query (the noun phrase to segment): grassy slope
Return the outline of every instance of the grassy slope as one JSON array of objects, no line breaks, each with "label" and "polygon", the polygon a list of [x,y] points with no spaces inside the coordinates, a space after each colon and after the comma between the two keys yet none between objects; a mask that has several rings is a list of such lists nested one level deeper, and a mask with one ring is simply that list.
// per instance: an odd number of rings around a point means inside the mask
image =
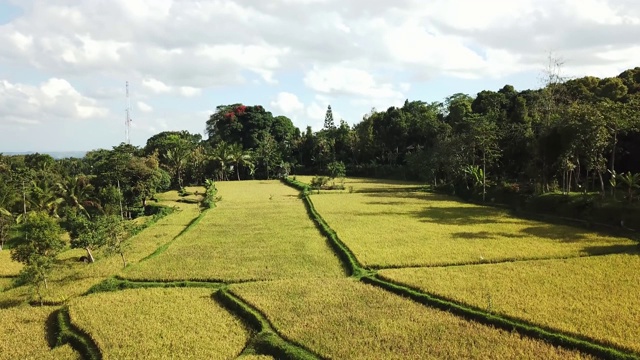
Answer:
[{"label": "grassy slope", "polygon": [[276,181],[217,182],[218,195],[222,197],[216,208],[206,213],[197,226],[173,243],[165,252],[126,271],[126,277],[134,279],[177,280],[182,279],[235,281],[255,279],[272,279],[321,276],[336,277],[344,275],[336,256],[332,253],[325,240],[318,232],[307,216],[303,204],[296,191]]},{"label": "grassy slope", "polygon": [[79,355],[68,345],[56,348],[52,350],[48,345],[45,324],[49,316],[56,309],[51,307],[16,307],[9,309],[0,309],[0,317],[2,325],[0,328],[0,359],[14,360],[15,359],[79,359]]},{"label": "grassy slope", "polygon": [[239,355],[249,338],[249,334],[240,321],[218,305],[211,298],[211,290],[203,289],[136,289],[96,294],[76,299],[70,305],[70,314],[73,322],[92,336],[107,359],[142,359],[171,357],[178,358],[228,359]]},{"label": "grassy slope", "polygon": [[640,352],[640,325],[640,306],[638,272],[640,268],[640,256],[624,254],[561,260],[551,260],[441,268],[419,269],[397,269],[380,271],[380,275],[394,281],[404,283],[430,293],[434,293],[484,309],[490,308],[494,312],[521,318],[539,324],[605,341]]},{"label": "grassy slope", "polygon": [[532,358],[558,359],[580,358],[581,354],[552,347],[545,343],[461,319],[448,313],[429,308],[352,279],[309,279],[304,281],[289,280],[233,285],[231,290],[264,312],[277,329],[286,337],[298,342],[325,357],[344,359],[367,358],[401,359],[416,358]]},{"label": "grassy slope", "polygon": [[518,219],[510,216],[503,210],[458,202],[449,197],[425,193],[406,193],[332,194],[313,195],[312,201],[320,214],[365,265],[379,267],[461,264],[504,260],[578,256],[628,250],[637,246],[634,241],[589,232],[583,229]]},{"label": "grassy slope", "polygon": [[11,250],[5,249],[0,252],[0,277],[4,277],[15,276],[19,273],[23,266],[22,264],[11,260],[10,251]]}]

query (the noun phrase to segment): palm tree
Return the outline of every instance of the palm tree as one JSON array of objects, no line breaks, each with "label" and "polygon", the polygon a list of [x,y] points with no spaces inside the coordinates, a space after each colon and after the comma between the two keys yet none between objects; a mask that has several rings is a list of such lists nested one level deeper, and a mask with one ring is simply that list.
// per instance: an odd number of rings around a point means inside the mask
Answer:
[{"label": "palm tree", "polygon": [[31,181],[31,190],[29,200],[33,210],[44,212],[51,216],[58,217],[57,211],[60,204],[64,202],[63,198],[59,197],[54,186],[51,182],[45,180],[35,181]]},{"label": "palm tree", "polygon": [[100,203],[93,196],[94,186],[90,183],[90,179],[88,176],[81,175],[67,178],[65,182],[61,182],[56,184],[60,192],[60,195],[63,200],[62,204],[69,208],[76,209],[89,217],[89,214],[86,208],[95,208],[101,210]]},{"label": "palm tree", "polygon": [[183,187],[183,183],[182,174],[186,167],[189,158],[191,154],[190,149],[185,146],[177,146],[167,151],[165,155],[165,159],[171,172],[175,175],[178,181],[178,185],[180,189]]},{"label": "palm tree", "polygon": [[227,172],[228,172],[230,149],[229,145],[226,142],[222,141],[213,149],[211,160],[213,161],[218,172],[218,180],[223,181],[228,179]]},{"label": "palm tree", "polygon": [[249,167],[251,170],[254,166],[251,153],[252,152],[244,150],[240,144],[234,144],[229,147],[229,155],[227,156],[227,160],[235,165],[237,180],[240,181],[240,174],[239,170],[240,166]]}]

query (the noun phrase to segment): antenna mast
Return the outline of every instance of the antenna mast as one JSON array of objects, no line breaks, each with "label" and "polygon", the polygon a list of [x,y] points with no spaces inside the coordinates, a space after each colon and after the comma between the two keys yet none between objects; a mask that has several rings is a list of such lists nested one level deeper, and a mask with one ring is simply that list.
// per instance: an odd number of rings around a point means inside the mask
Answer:
[{"label": "antenna mast", "polygon": [[129,92],[128,81],[126,81],[126,94],[127,106],[126,110],[125,131],[125,135],[127,144],[130,144],[130,127],[131,123],[130,112],[130,103]]}]

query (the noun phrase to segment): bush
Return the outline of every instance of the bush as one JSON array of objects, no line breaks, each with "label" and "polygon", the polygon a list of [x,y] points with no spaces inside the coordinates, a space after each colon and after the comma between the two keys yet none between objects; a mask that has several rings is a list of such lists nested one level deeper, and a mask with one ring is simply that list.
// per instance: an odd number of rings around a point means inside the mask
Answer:
[{"label": "bush", "polygon": [[205,192],[204,197],[201,203],[201,206],[206,209],[215,208],[215,202],[220,199],[216,198],[217,193],[217,189],[213,180],[207,179],[205,182],[205,188],[206,188]]},{"label": "bush", "polygon": [[332,178],[342,178],[346,176],[346,171],[344,163],[340,161],[336,161],[329,163],[327,166],[328,173],[331,179]]}]

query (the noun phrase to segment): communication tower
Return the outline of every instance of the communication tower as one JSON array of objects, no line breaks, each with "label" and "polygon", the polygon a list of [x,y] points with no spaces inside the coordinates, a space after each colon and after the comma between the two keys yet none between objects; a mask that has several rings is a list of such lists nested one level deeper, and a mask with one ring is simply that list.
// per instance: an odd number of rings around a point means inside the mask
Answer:
[{"label": "communication tower", "polygon": [[127,100],[125,127],[125,135],[127,144],[130,144],[130,137],[131,123],[132,121],[130,117],[130,105],[129,90],[128,81],[126,81],[126,102]]}]

